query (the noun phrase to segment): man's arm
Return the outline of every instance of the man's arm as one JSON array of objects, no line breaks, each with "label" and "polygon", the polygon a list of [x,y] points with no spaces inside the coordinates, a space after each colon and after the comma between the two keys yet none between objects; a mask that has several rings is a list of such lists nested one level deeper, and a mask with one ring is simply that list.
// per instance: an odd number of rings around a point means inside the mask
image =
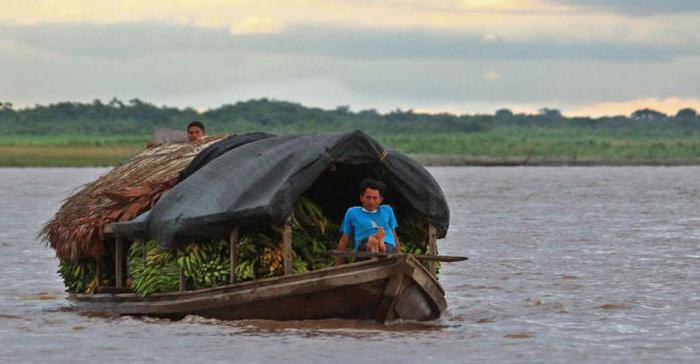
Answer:
[{"label": "man's arm", "polygon": [[[346,250],[347,245],[349,238],[347,234],[342,234],[337,247],[337,250],[344,251]],[[339,256],[337,256],[335,260],[335,265],[340,265],[344,263],[344,258]]]},{"label": "man's arm", "polygon": [[397,253],[401,253],[401,246],[399,241],[399,237],[395,229],[392,229],[393,234],[394,236],[394,240],[396,244],[396,247]]},{"label": "man's arm", "polygon": [[389,215],[389,219],[388,223],[393,235],[397,252],[397,253],[401,253],[401,247],[398,235],[396,232],[396,228],[398,225],[397,221],[392,208],[388,205],[386,205],[388,208],[390,214]]}]

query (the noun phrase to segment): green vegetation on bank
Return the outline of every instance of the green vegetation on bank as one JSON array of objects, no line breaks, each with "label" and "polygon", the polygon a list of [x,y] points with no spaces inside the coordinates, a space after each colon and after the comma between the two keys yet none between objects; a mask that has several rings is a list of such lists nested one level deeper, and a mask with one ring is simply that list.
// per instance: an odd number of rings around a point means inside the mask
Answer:
[{"label": "green vegetation on bank", "polygon": [[117,136],[87,135],[74,134],[60,135],[9,135],[0,135],[0,146],[36,146],[40,145],[45,146],[103,146],[126,145],[134,145],[143,146],[147,141],[151,139],[151,135]]},{"label": "green vegetation on bank", "polygon": [[11,167],[73,167],[96,166],[111,166],[127,159],[143,149],[144,144],[137,145],[131,144],[97,145],[85,145],[75,144],[73,145],[28,145],[0,146],[0,166]]},{"label": "green vegetation on bank", "polygon": [[612,161],[700,159],[700,134],[682,135],[661,135],[657,137],[641,135],[612,135],[605,133],[583,133],[572,130],[524,129],[519,128],[507,130],[497,129],[486,132],[459,134],[433,134],[384,136],[379,139],[386,145],[404,152],[414,154],[454,154],[478,157],[513,158],[530,158],[560,160],[599,161]]},{"label": "green vegetation on bank", "polygon": [[332,110],[305,107],[298,104],[264,99],[241,102],[201,112],[188,108],[159,107],[136,99],[125,103],[115,99],[106,104],[98,100],[92,103],[62,103],[16,110],[10,104],[0,102],[0,166],[68,166],[113,165],[142,149],[155,128],[182,129],[190,120],[199,119],[204,121],[210,134],[262,131],[280,135],[361,129],[372,135],[392,149],[414,154],[460,155],[477,159],[484,158],[590,161],[594,162],[689,161],[694,163],[700,159],[700,120],[694,110],[685,108],[672,117],[647,109],[637,111],[628,117],[624,116],[596,118],[565,118],[558,110],[546,109],[535,115],[516,114],[504,109],[493,115],[424,114],[399,110],[384,114],[371,110],[353,112],[345,105]]}]

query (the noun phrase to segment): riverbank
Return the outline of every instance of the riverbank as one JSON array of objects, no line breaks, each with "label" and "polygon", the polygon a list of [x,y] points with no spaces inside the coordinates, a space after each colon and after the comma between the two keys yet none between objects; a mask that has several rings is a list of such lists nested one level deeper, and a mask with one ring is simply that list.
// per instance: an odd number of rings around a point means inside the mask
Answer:
[{"label": "riverbank", "polygon": [[426,166],[491,166],[495,167],[502,166],[685,166],[700,165],[700,157],[683,159],[679,158],[656,158],[634,159],[581,159],[573,157],[559,157],[555,156],[551,157],[542,156],[532,157],[506,157],[478,156],[447,154],[443,155],[435,154],[408,154],[413,158],[420,163]]},{"label": "riverbank", "polygon": [[113,166],[135,154],[143,148],[143,144],[125,144],[91,145],[79,144],[75,145],[0,145],[0,167],[92,167]]},{"label": "riverbank", "polygon": [[[0,167],[96,167],[113,166],[135,154],[143,148],[143,144],[139,143],[90,145],[80,144],[56,145],[10,145],[0,146]],[[440,154],[408,153],[411,157],[426,166],[627,166],[640,166],[644,165],[655,166],[669,166],[700,165],[700,157],[672,158],[582,158],[562,156],[484,156],[460,154]]]}]

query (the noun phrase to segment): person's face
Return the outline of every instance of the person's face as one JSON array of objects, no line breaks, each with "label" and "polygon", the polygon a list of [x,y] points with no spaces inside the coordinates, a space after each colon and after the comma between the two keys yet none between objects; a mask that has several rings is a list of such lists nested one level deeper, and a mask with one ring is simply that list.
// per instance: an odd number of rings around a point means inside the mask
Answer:
[{"label": "person's face", "polygon": [[196,126],[191,126],[193,127],[188,128],[188,138],[189,142],[192,142],[200,139],[204,137],[204,133],[202,129]]},{"label": "person's face", "polygon": [[363,206],[367,210],[372,211],[376,210],[383,200],[378,190],[372,189],[367,187],[364,192],[360,196],[360,200]]}]

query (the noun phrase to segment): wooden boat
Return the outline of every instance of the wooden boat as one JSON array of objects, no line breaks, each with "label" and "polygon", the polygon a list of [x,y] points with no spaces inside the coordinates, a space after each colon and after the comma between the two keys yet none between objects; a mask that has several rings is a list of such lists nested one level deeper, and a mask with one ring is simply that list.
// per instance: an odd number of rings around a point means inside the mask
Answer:
[{"label": "wooden boat", "polygon": [[187,291],[153,294],[143,298],[133,293],[73,294],[69,299],[77,304],[81,310],[106,312],[124,315],[146,315],[178,319],[190,314],[225,320],[250,319],[296,320],[341,318],[345,319],[374,320],[381,322],[400,319],[424,321],[438,318],[446,308],[445,293],[433,274],[414,257],[406,254],[396,254],[384,258],[342,265],[320,270],[233,284],[212,288]]},{"label": "wooden boat", "polygon": [[[354,132],[282,137],[241,135],[227,138],[220,149],[201,154],[180,173],[174,186],[155,190],[152,180],[142,180],[134,187],[114,192],[120,184],[129,184],[134,171],[155,169],[172,170],[173,166],[155,167],[156,162],[142,166],[134,161],[134,170],[116,169],[106,178],[98,181],[75,200],[61,208],[61,214],[44,229],[48,241],[52,241],[62,259],[94,259],[95,275],[87,294],[74,294],[69,297],[81,310],[96,311],[127,315],[147,315],[176,318],[192,315],[228,320],[245,319],[302,320],[336,318],[385,321],[396,320],[430,320],[438,318],[446,307],[445,294],[436,279],[436,264],[422,265],[415,256],[400,254],[298,274],[293,273],[292,222],[293,208],[301,196],[323,204],[336,214],[332,219],[339,221],[344,211],[335,207],[356,205],[355,187],[366,177],[381,176],[386,180],[397,210],[419,217],[426,223],[426,231],[408,241],[424,247],[430,257],[419,258],[429,261],[438,254],[436,239],[444,237],[449,225],[449,210],[441,189],[429,172],[407,156],[388,150],[360,131]],[[179,243],[196,241],[200,237],[223,238],[229,234],[229,284],[206,289],[186,290],[193,286],[180,268],[179,291],[140,296],[130,290],[124,273],[128,271],[128,241],[147,237],[160,243],[162,248],[173,249]],[[273,224],[282,229],[279,241],[283,260],[283,276],[236,283],[239,253],[239,234],[250,226]],[[98,201],[103,208],[95,210],[95,196],[109,195],[114,201]],[[163,181],[155,179],[156,186],[167,185]],[[136,212],[149,211],[135,217]]]}]

